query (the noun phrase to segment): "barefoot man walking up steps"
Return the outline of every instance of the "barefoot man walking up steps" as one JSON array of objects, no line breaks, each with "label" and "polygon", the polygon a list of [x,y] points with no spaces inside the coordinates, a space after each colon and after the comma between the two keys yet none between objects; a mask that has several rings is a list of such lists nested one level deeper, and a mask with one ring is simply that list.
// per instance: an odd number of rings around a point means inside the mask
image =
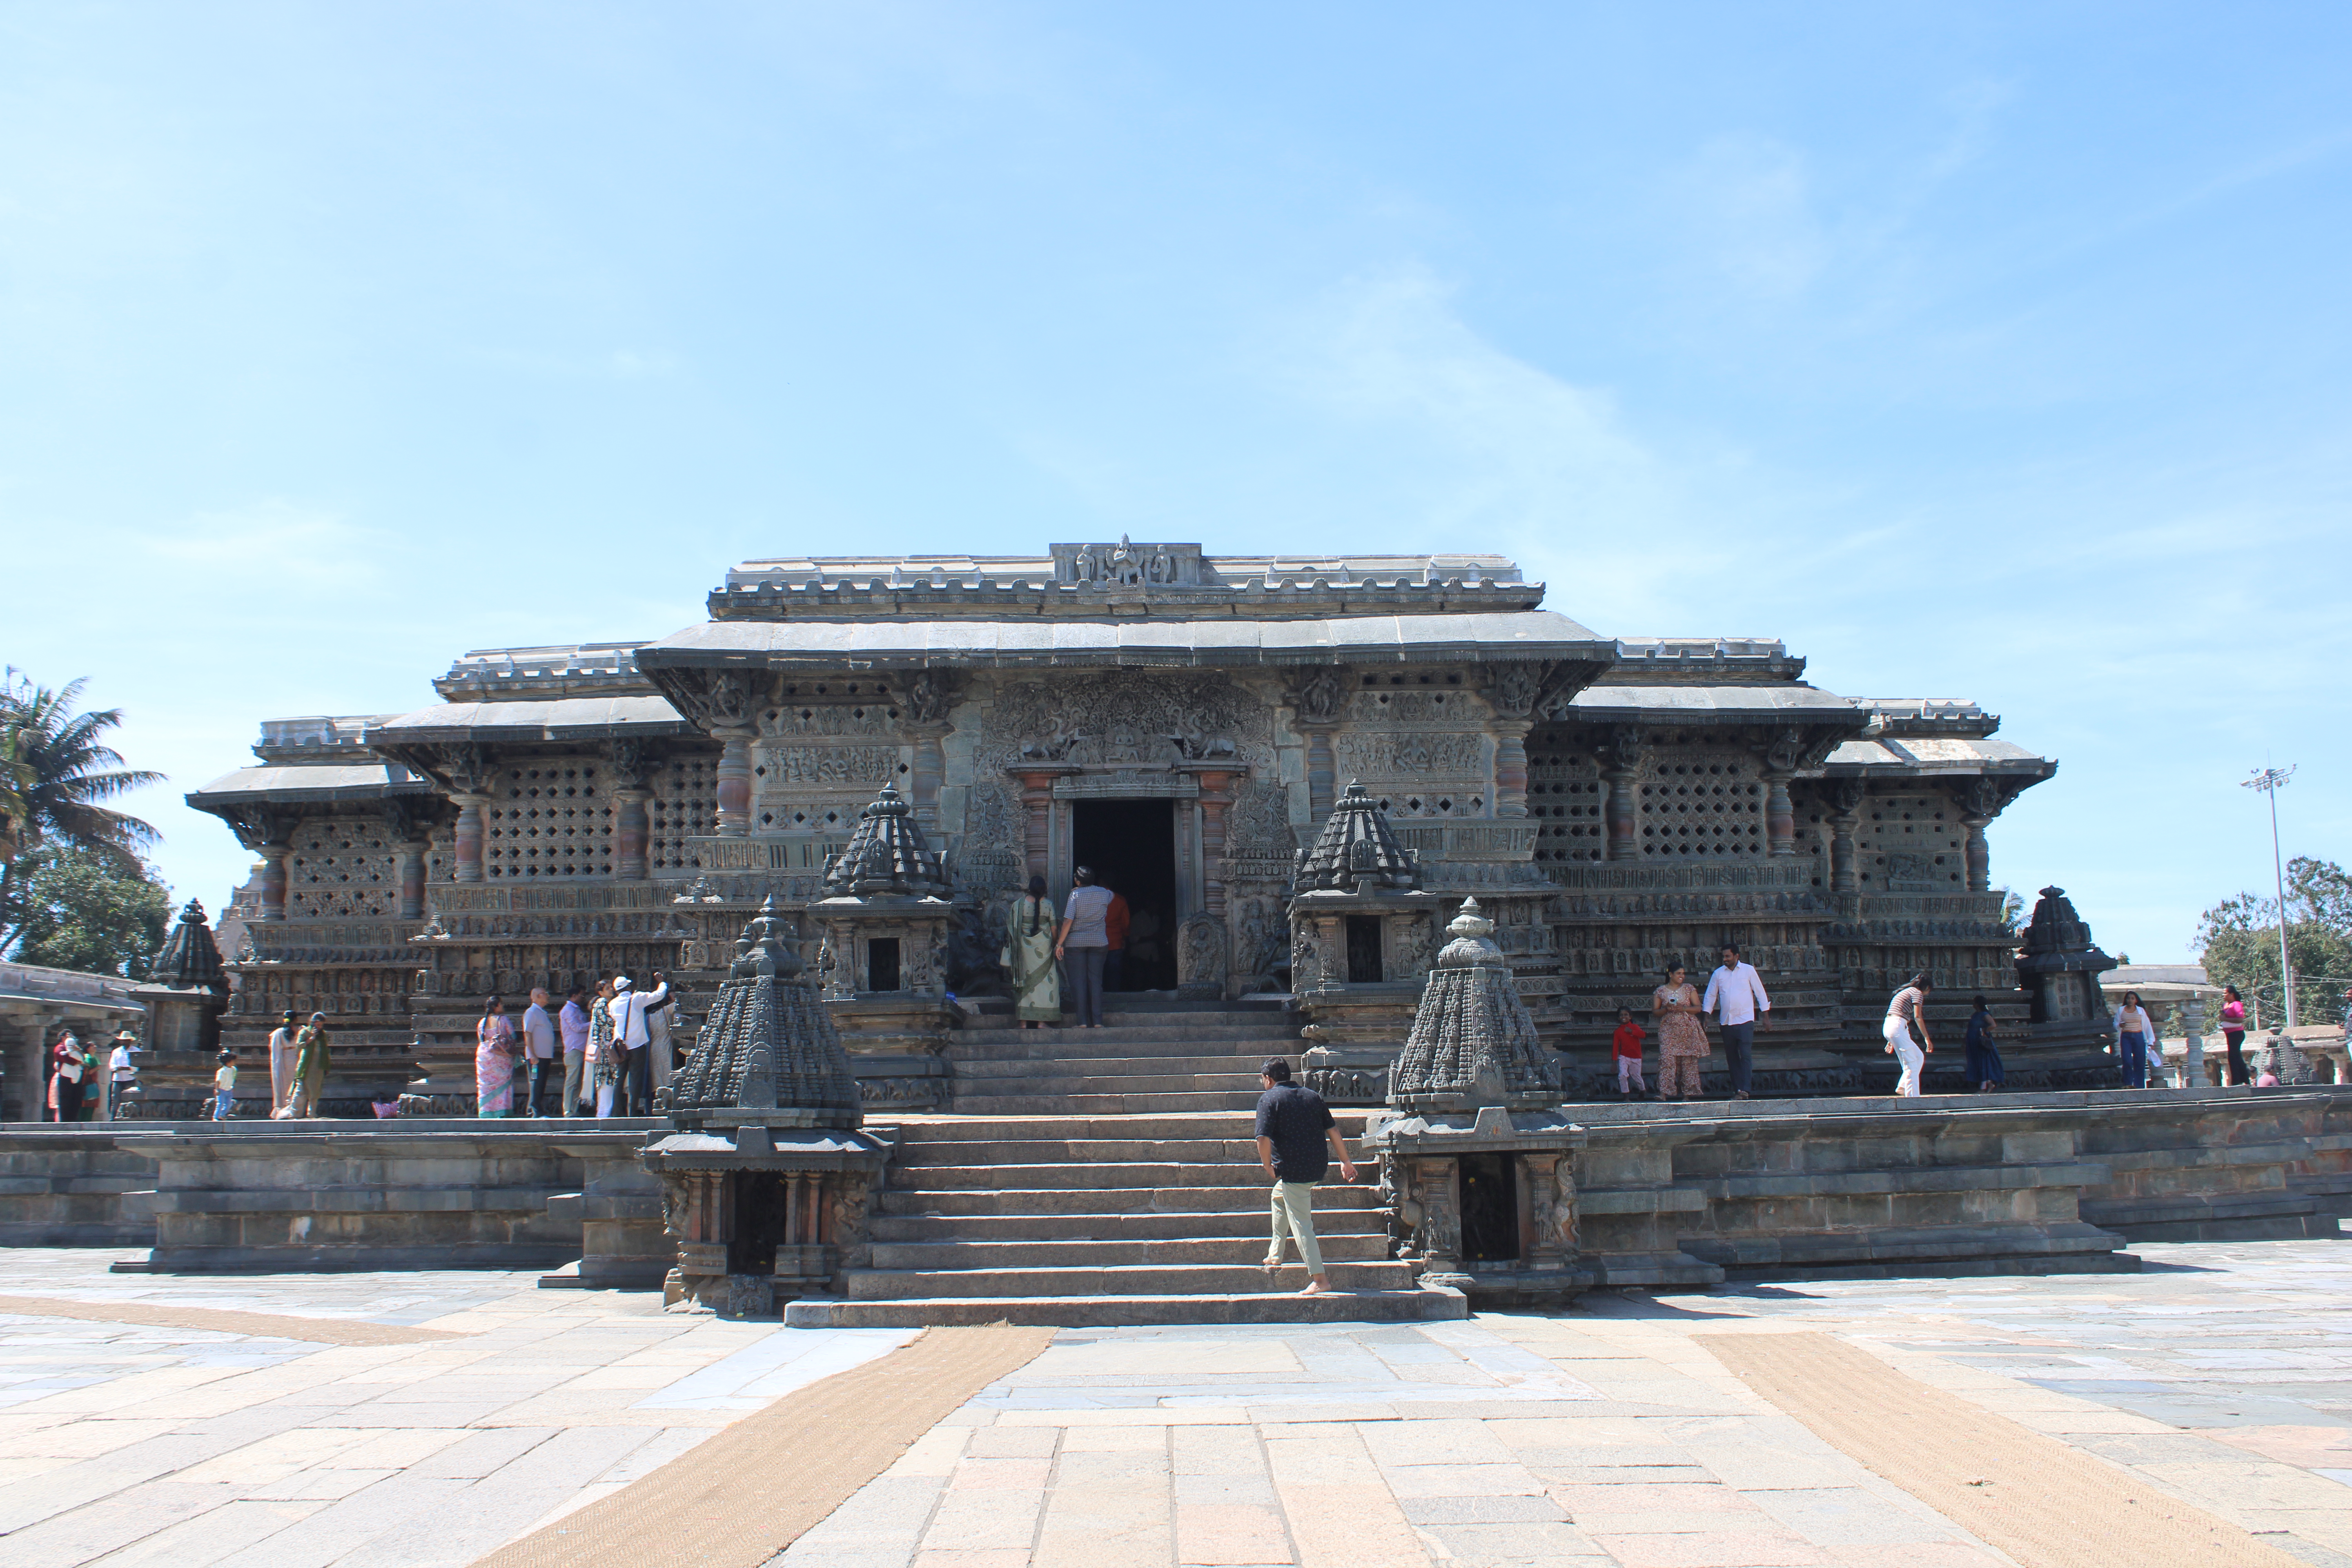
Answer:
[{"label": "barefoot man walking up steps", "polygon": [[1343,1181],[1353,1183],[1356,1173],[1328,1106],[1315,1091],[1292,1083],[1288,1060],[1276,1058],[1263,1064],[1261,1079],[1264,1089],[1255,1117],[1259,1162],[1274,1182],[1271,1196],[1271,1239],[1265,1267],[1271,1275],[1282,1266],[1286,1235],[1294,1239],[1310,1279],[1301,1295],[1328,1294],[1333,1289],[1322,1260],[1312,1214],[1313,1187],[1328,1173],[1330,1156],[1338,1159]]}]

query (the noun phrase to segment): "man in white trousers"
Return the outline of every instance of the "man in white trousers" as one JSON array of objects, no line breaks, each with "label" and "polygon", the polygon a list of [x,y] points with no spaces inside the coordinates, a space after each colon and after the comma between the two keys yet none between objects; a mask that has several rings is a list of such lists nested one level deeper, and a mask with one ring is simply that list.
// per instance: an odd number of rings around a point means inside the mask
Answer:
[{"label": "man in white trousers", "polygon": [[1925,1008],[1932,985],[1927,974],[1916,973],[1891,999],[1883,1028],[1888,1052],[1896,1056],[1903,1068],[1896,1089],[1897,1096],[1918,1097],[1922,1092],[1924,1057],[1934,1049],[1926,1022]]}]

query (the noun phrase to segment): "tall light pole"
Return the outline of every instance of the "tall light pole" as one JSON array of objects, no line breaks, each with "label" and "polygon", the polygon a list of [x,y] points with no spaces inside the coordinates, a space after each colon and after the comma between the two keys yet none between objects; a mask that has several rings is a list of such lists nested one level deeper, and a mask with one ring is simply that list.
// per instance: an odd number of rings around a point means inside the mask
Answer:
[{"label": "tall light pole", "polygon": [[2256,789],[2268,796],[2273,835],[2274,880],[2277,896],[2279,939],[2286,1027],[2293,1028],[2297,1022],[2294,982],[2289,956],[2287,918],[2276,810],[2276,791],[2286,784],[2296,767],[2293,763],[2284,768],[2266,768],[2258,771],[2242,785]]}]

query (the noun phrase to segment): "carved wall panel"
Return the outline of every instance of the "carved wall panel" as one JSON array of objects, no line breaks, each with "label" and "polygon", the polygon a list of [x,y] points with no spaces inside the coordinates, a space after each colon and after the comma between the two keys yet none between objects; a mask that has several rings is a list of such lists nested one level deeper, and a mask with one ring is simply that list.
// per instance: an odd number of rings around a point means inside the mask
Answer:
[{"label": "carved wall panel", "polygon": [[654,795],[647,806],[649,826],[648,866],[655,875],[693,868],[694,858],[689,839],[713,832],[716,812],[715,757],[689,755],[671,758],[654,771],[647,782]]},{"label": "carved wall panel", "polygon": [[1922,791],[1884,795],[1874,792],[1864,801],[1854,829],[1860,887],[1864,892],[1921,893],[1966,891],[1965,832],[1958,807],[1940,792]]},{"label": "carved wall panel", "polygon": [[1606,784],[1601,781],[1598,763],[1581,748],[1571,748],[1558,732],[1538,731],[1528,742],[1528,815],[1538,826],[1534,858],[1539,864],[1592,863],[1604,858]]},{"label": "carved wall panel", "polygon": [[1164,765],[1171,761],[1231,760],[1257,774],[1271,774],[1273,759],[1271,706],[1223,676],[1185,671],[1118,670],[1053,680],[1014,682],[1002,689],[974,751],[975,778],[998,777],[1024,760],[1087,765]]},{"label": "carved wall panel", "polygon": [[1643,753],[1635,795],[1638,821],[1635,836],[1636,854],[1646,860],[1759,858],[1766,855],[1766,791],[1756,759],[1744,749],[1718,744],[1669,744],[1653,746]]},{"label": "carved wall panel", "polygon": [[389,918],[398,913],[398,849],[379,816],[305,818],[293,833],[287,865],[288,884],[287,912],[289,918]]},{"label": "carved wall panel", "polygon": [[612,875],[613,813],[610,780],[602,762],[587,759],[557,759],[501,768],[490,788],[495,803],[484,808],[483,874],[486,880]]}]

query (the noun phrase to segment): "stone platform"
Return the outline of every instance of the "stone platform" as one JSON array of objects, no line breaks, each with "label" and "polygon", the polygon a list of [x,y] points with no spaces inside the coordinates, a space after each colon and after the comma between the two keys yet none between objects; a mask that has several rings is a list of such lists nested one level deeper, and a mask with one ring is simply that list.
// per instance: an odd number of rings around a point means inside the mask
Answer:
[{"label": "stone platform", "polygon": [[[1704,1288],[1727,1281],[2132,1270],[2136,1242],[2331,1237],[2352,1197],[2352,1086],[2287,1089],[2129,1090],[1868,1100],[1583,1104],[1568,1108],[1589,1135],[1576,1160],[1578,1266],[1595,1287]],[[1319,1194],[1321,1229],[1341,1298],[1299,1299],[1297,1264],[1271,1280],[1260,1269],[1266,1203],[1243,1110],[1147,1114],[916,1117],[870,1129],[893,1146],[887,1181],[873,1201],[867,1254],[842,1276],[839,1296],[793,1304],[789,1322],[871,1328],[992,1321],[1054,1324],[1417,1321],[1461,1316],[1460,1295],[1420,1287],[1389,1244],[1389,1200],[1372,1173]],[[12,1245],[147,1245],[141,1268],[160,1272],[289,1272],[462,1267],[539,1269],[551,1285],[655,1288],[670,1263],[656,1191],[636,1155],[658,1122],[322,1121],[0,1130],[0,1237]]]}]

